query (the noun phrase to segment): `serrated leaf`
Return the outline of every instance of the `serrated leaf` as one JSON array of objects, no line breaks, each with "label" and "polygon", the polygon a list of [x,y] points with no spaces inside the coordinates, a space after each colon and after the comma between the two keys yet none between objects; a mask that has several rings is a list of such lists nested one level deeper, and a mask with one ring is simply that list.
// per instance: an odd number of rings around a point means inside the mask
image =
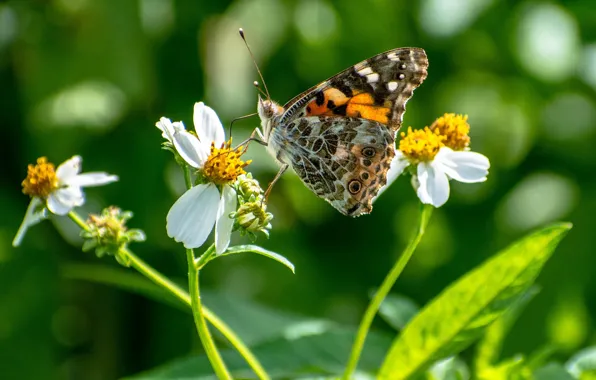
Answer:
[{"label": "serrated leaf", "polygon": [[[389,294],[383,301],[379,309],[379,314],[390,326],[399,331],[403,329],[412,318],[418,313],[419,309],[415,302],[405,296],[399,295]],[[370,296],[374,295],[374,293]]]},{"label": "serrated leaf", "polygon": [[[257,356],[272,379],[285,378],[321,378],[321,376],[338,376],[342,373],[352,342],[354,334],[353,330],[342,328],[334,328],[323,333],[305,336],[295,339],[288,339],[282,338],[267,342],[252,348],[253,353]],[[173,379],[215,379],[212,368],[205,356],[194,356],[176,360],[152,370],[132,376],[131,379],[157,379],[164,380]],[[360,371],[359,378],[375,371],[380,364],[383,354],[389,346],[391,339],[388,335],[372,332],[368,337],[365,350],[360,362]],[[254,378],[254,374],[248,368],[244,360],[234,350],[225,350],[220,352],[234,379],[249,378]]]},{"label": "serrated leaf", "polygon": [[295,268],[293,264],[287,259],[283,256],[274,252],[265,249],[259,246],[253,245],[241,245],[237,246],[231,247],[223,253],[217,256],[214,256],[214,258],[226,256],[234,254],[245,253],[255,253],[267,257],[276,261],[282,264],[288,268],[295,274]]},{"label": "serrated leaf", "polygon": [[539,293],[539,287],[534,285],[530,287],[527,291],[521,294],[496,321],[489,326],[477,346],[477,353],[475,362],[476,372],[482,378],[481,374],[496,364],[499,358],[504,340],[511,327],[521,312],[529,302],[532,299]]},{"label": "serrated leaf", "polygon": [[534,372],[534,380],[575,380],[575,378],[568,373],[560,364],[556,363],[550,363],[545,366],[540,368]]},{"label": "serrated leaf", "polygon": [[469,345],[482,334],[487,326],[503,314],[520,295],[529,288],[552,253],[559,242],[570,228],[570,224],[557,224],[538,231],[522,239],[464,276],[446,289],[422,310],[406,327],[394,342],[381,368],[379,377],[383,379],[408,379],[420,374],[436,360],[458,353]]},{"label": "serrated leaf", "polygon": [[[580,351],[569,359],[565,366],[568,372],[576,378],[580,379],[589,378],[596,378],[596,346],[593,346]],[[588,375],[592,376],[594,377],[588,377]]]}]

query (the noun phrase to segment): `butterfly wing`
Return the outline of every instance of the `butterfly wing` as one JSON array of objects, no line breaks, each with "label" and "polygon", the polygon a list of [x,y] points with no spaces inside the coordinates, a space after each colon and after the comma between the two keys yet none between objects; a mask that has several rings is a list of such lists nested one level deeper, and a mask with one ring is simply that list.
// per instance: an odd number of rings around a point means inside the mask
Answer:
[{"label": "butterfly wing", "polygon": [[395,152],[393,142],[395,137],[383,124],[371,120],[345,117],[341,118],[330,116],[312,116],[295,119],[287,124],[287,128],[275,131],[272,136],[274,145],[284,146],[282,160],[291,165],[304,184],[317,195],[327,201],[344,215],[353,216],[370,213],[372,209],[372,203],[379,191],[386,183],[386,175]]},{"label": "butterfly wing", "polygon": [[371,120],[387,126],[393,134],[400,128],[407,101],[411,98],[415,89],[423,82],[427,75],[428,61],[425,51],[419,48],[398,48],[376,55],[349,68],[292,99],[284,106],[285,110],[279,122],[283,125],[297,118],[311,116],[350,117]]}]

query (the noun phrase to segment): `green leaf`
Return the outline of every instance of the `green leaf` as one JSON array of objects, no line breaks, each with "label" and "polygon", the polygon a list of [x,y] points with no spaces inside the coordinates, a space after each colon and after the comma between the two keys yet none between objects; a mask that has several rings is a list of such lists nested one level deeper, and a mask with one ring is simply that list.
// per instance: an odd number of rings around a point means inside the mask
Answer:
[{"label": "green leaf", "polygon": [[465,348],[481,335],[487,326],[503,314],[531,285],[559,242],[570,228],[571,224],[557,224],[534,233],[517,242],[469,273],[447,288],[430,303],[415,317],[395,340],[380,370],[380,379],[408,379],[420,374],[435,361],[447,356],[456,354]]},{"label": "green leaf", "polygon": [[575,380],[575,378],[568,373],[560,364],[556,363],[550,363],[545,366],[539,369],[534,372],[534,380]]},{"label": "green leaf", "polygon": [[521,312],[529,302],[532,299],[539,293],[539,287],[534,285],[518,297],[499,318],[488,327],[483,337],[478,344],[475,365],[477,374],[481,374],[496,364],[499,358],[504,340],[511,327]]},{"label": "green leaf", "polygon": [[568,372],[574,376],[575,378],[582,379],[596,378],[596,346],[593,346],[582,350],[569,359],[565,366]]},{"label": "green leaf", "polygon": [[274,260],[284,265],[290,269],[295,274],[295,268],[293,264],[287,259],[281,255],[271,251],[265,249],[259,246],[253,245],[241,245],[237,246],[231,247],[223,253],[214,257],[214,258],[226,256],[234,254],[245,253],[250,253],[248,252],[256,253]]},{"label": "green leaf", "polygon": [[[252,348],[253,352],[259,359],[272,379],[287,378],[311,378],[323,376],[339,376],[342,372],[345,365],[345,359],[349,353],[355,331],[348,329],[336,327],[317,334],[305,335],[295,338],[286,337],[267,342]],[[149,371],[130,377],[136,379],[214,379],[212,369],[206,357],[193,355],[187,358],[179,359]],[[379,367],[384,353],[389,347],[391,340],[389,336],[373,332],[368,336],[364,354],[361,359],[359,369],[363,374],[372,373]],[[244,360],[234,350],[226,350],[221,352],[224,360],[234,379],[247,378],[254,378],[254,374],[249,370]]]},{"label": "green leaf", "polygon": [[470,375],[469,370],[466,364],[462,360],[454,356],[449,358],[441,360],[433,364],[429,370],[427,378],[429,380],[466,380],[470,379]]},{"label": "green leaf", "polygon": [[[383,301],[379,309],[379,314],[390,326],[399,331],[403,329],[412,318],[418,313],[419,309],[415,302],[405,296],[399,295],[389,294]],[[374,293],[370,296],[374,295]]]}]

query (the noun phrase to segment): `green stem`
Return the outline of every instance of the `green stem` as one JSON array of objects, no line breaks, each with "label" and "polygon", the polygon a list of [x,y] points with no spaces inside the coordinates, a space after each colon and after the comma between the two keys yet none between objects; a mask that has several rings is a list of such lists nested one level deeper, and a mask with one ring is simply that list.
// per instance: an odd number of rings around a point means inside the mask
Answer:
[{"label": "green stem", "polygon": [[[205,317],[232,345],[245,360],[258,377],[259,379],[266,380],[270,379],[268,375],[258,360],[250,350],[228,325],[206,307],[204,305],[202,310]],[[142,260],[127,248],[122,248],[121,253],[126,256],[130,261],[131,266],[154,283],[168,291],[179,300],[190,307],[191,305],[191,299],[188,293],[176,284]],[[89,227],[74,211],[70,211],[69,216],[81,229],[88,231]]]},{"label": "green stem", "polygon": [[195,266],[195,257],[192,249],[186,249],[188,265],[189,288],[191,301],[191,307],[197,331],[208,358],[216,374],[219,379],[232,379],[214,343],[206,322],[203,312],[200,294],[199,281],[199,272]]},{"label": "green stem", "polygon": [[183,169],[184,174],[185,182],[187,189],[193,188],[192,187],[192,183],[191,174],[189,166],[185,165]]},{"label": "green stem", "polygon": [[407,264],[418,245],[424,233],[433,209],[431,205],[421,205],[421,213],[418,227],[412,239],[402,254],[398,259],[371,300],[365,312],[357,332],[347,366],[342,377],[343,380],[349,380],[356,369],[369,329],[376,314],[380,306]]}]

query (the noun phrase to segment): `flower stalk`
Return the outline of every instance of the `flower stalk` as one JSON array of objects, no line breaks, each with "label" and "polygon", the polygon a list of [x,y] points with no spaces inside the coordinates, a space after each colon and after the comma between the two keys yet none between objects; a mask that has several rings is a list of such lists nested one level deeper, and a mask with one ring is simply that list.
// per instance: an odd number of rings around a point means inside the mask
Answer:
[{"label": "flower stalk", "polygon": [[351,353],[346,368],[342,377],[343,380],[350,380],[356,368],[369,330],[373,320],[381,305],[412,256],[420,241],[424,233],[433,209],[431,205],[420,204],[420,215],[418,227],[409,243],[390,271],[385,278],[383,282],[371,300],[367,308],[360,324],[353,344]]},{"label": "flower stalk", "polygon": [[[195,265],[195,258],[193,249],[186,249],[188,268],[189,287],[192,312],[198,334],[211,364],[216,374],[219,379],[232,379],[214,343],[206,322],[200,295],[199,280],[199,271]],[[213,244],[203,255],[210,255],[209,251],[214,250]]]},{"label": "flower stalk", "polygon": [[[202,306],[202,312],[206,320],[214,326],[231,344],[244,359],[260,380],[269,380],[269,376],[258,360],[250,350],[228,325],[209,309],[206,306]],[[154,283],[167,291],[184,304],[191,307],[191,296],[184,290],[165,276],[156,270],[137,256],[127,248],[123,248],[120,252],[121,255],[127,257],[130,266]],[[90,227],[76,212],[72,211],[68,215],[83,231],[90,231]]]}]

